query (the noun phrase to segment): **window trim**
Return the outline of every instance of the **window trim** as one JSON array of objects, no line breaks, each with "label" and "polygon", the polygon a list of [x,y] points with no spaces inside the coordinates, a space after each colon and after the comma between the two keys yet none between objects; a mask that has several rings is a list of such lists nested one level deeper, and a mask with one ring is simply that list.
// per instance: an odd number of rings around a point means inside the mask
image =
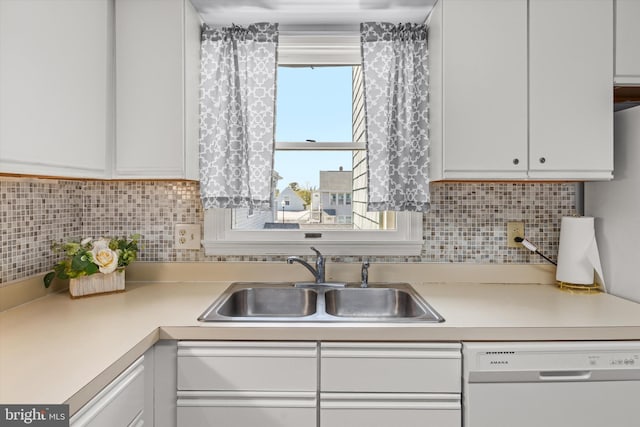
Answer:
[{"label": "window trim", "polygon": [[[396,230],[250,230],[232,230],[231,225],[232,209],[205,209],[204,218],[204,234],[203,245],[206,255],[282,255],[303,254],[309,252],[309,247],[314,246],[326,255],[387,255],[391,256],[408,255],[413,256],[420,255],[423,245],[423,214],[414,212],[398,212],[396,216]],[[307,238],[304,234],[316,234],[321,233],[321,238]]]}]

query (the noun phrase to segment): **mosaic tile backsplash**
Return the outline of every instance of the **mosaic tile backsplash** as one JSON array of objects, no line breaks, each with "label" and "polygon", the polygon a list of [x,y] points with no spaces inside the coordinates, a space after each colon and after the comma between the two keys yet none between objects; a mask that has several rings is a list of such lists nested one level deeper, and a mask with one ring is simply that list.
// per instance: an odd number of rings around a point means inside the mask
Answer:
[{"label": "mosaic tile backsplash", "polygon": [[[281,261],[286,257],[205,256],[202,250],[175,250],[172,242],[175,223],[203,223],[203,211],[199,198],[198,182],[139,181],[88,181],[0,178],[0,285],[48,271],[58,258],[50,249],[51,242],[72,238],[141,234],[143,249],[139,255],[139,261],[187,261],[210,262],[233,261]],[[424,215],[425,244],[419,257],[380,257],[371,261],[378,262],[476,263],[546,263],[539,256],[521,248],[506,248],[506,221],[524,220],[527,237],[539,247],[541,252],[554,259],[557,255],[561,216],[576,215],[576,183],[433,183],[431,187],[431,211]],[[353,262],[361,259],[357,254],[352,257],[333,257],[332,261]]]}]

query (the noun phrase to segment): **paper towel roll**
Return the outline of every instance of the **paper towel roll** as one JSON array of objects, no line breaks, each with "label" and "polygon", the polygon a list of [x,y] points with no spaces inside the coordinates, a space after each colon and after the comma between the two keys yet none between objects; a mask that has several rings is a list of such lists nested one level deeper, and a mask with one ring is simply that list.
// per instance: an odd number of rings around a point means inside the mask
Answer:
[{"label": "paper towel roll", "polygon": [[567,283],[582,285],[593,285],[595,271],[596,282],[601,284],[606,293],[606,291],[595,234],[594,217],[562,217],[561,226],[557,268],[556,273],[556,280]]}]

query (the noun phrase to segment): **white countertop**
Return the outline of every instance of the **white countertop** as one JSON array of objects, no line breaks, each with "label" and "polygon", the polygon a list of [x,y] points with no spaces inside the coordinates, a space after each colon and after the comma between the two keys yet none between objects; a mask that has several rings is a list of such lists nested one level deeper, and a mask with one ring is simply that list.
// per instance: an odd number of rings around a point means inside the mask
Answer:
[{"label": "white countertop", "polygon": [[195,320],[226,287],[228,283],[165,283],[161,284],[128,284],[125,293],[71,300],[66,293],[54,294],[0,313],[0,403],[69,403],[72,414],[159,339],[318,340],[460,341],[483,340],[640,340],[640,305],[606,294],[584,295],[568,293],[550,285],[502,284],[413,284],[417,291],[447,320],[443,323],[433,324],[243,323],[229,322],[203,325]]}]

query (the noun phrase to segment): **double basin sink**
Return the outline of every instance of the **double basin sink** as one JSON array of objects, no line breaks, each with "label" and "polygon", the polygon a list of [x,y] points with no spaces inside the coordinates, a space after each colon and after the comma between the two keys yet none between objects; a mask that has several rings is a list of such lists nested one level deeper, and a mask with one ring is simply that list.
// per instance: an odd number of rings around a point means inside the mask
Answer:
[{"label": "double basin sink", "polygon": [[408,284],[371,284],[367,287],[362,287],[358,284],[331,283],[327,284],[305,283],[247,283],[233,283],[223,293],[197,320],[204,322],[243,321],[248,322],[418,322],[442,322],[445,320]]}]

